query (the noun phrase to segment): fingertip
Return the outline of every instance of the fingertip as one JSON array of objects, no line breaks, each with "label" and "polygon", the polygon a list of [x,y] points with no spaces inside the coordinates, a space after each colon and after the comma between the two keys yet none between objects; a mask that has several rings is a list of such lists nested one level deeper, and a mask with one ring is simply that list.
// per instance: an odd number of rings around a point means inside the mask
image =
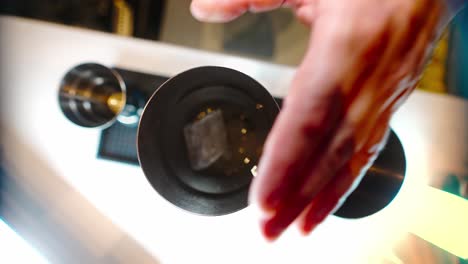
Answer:
[{"label": "fingertip", "polygon": [[189,8],[190,8],[190,13],[191,11],[192,16],[199,20],[202,20],[204,15],[204,14],[203,10],[201,10],[196,1],[192,1]]},{"label": "fingertip", "polygon": [[216,10],[207,8],[203,5],[199,4],[199,2],[197,1],[192,1],[190,8],[191,13],[197,20],[205,22],[217,23],[228,22],[234,19],[240,15],[239,13],[220,11],[222,10]]},{"label": "fingertip", "polygon": [[305,213],[301,220],[299,222],[300,228],[305,234],[309,234],[325,217],[323,212],[324,210],[323,209],[318,211],[312,211],[312,209],[308,209]]},{"label": "fingertip", "polygon": [[301,234],[301,235],[306,236],[310,235],[311,232],[315,229],[318,224],[319,223],[304,222],[306,223],[302,223],[299,227],[299,230]]},{"label": "fingertip", "polygon": [[311,5],[307,5],[307,6],[299,8],[296,12],[296,15],[301,22],[306,25],[312,25],[316,16],[316,12],[315,8]]},{"label": "fingertip", "polygon": [[278,225],[277,225],[273,219],[270,219],[266,220],[262,220],[261,223],[261,228],[264,238],[269,242],[273,242],[277,240],[279,236],[283,233],[284,229]]}]

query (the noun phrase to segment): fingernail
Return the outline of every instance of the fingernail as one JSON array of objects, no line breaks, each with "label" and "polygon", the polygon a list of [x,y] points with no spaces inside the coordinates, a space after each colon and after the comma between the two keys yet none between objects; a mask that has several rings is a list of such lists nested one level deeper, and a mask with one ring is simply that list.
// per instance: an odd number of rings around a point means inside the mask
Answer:
[{"label": "fingernail", "polygon": [[202,8],[200,8],[196,5],[192,4],[190,7],[191,12],[193,16],[197,19],[201,21],[208,22],[216,23],[221,22],[225,22],[229,21],[233,19],[238,15],[234,13],[213,12],[208,12]]},{"label": "fingernail", "polygon": [[250,12],[254,13],[270,11],[278,8],[281,7],[282,3],[277,3],[279,4],[272,6],[274,5],[256,4],[251,4],[249,10]]}]

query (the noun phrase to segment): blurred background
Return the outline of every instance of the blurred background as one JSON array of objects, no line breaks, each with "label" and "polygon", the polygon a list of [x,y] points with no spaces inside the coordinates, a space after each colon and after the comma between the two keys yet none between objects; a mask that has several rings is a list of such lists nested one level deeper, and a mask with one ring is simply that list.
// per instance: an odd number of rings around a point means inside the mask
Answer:
[{"label": "blurred background", "polygon": [[[191,15],[188,8],[190,1],[186,0],[77,0],[4,0],[0,6],[0,13],[31,18],[91,29],[139,38],[154,40],[194,48],[249,57],[292,66],[299,64],[306,48],[309,30],[295,19],[293,14],[287,9],[281,9],[262,14],[245,14],[239,19],[227,24],[211,24],[198,22]],[[468,11],[464,10],[456,18],[447,30],[437,46],[432,62],[427,68],[418,88],[440,93],[450,93],[461,97],[468,98],[468,76],[461,71],[468,67],[468,50],[461,48],[468,45]]]}]

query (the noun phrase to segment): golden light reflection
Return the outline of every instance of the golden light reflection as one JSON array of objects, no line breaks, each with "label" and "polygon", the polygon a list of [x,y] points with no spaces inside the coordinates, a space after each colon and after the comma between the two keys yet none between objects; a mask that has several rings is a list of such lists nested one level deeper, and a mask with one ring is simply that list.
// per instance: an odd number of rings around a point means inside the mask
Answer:
[{"label": "golden light reflection", "polygon": [[204,119],[202,118],[206,117],[206,113],[207,112],[203,111],[198,114],[196,119],[199,120]]},{"label": "golden light reflection", "polygon": [[109,108],[112,112],[117,114],[118,113],[123,109],[125,102],[124,98],[122,93],[115,93],[110,96],[109,96],[107,100],[107,104]]}]

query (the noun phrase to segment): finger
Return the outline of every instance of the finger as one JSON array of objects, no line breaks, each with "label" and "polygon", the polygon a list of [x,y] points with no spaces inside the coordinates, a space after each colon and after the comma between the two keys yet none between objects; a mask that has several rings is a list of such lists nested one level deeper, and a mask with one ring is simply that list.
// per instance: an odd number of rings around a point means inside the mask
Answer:
[{"label": "finger", "polygon": [[317,9],[317,0],[314,0],[310,1],[300,1],[297,4],[297,0],[294,7],[294,3],[290,3],[286,2],[285,4],[286,4],[292,7],[295,11],[297,17],[303,24],[311,26],[317,15],[318,10]]},{"label": "finger", "polygon": [[[362,96],[362,94],[370,94],[369,90],[374,91],[375,96],[372,100],[374,103],[369,112],[374,114],[367,116],[366,121],[362,126],[360,138],[364,139],[368,137],[375,120],[393,102],[395,97],[399,97],[407,89],[412,89],[417,84],[413,74],[415,67],[415,59],[418,59],[412,54],[419,53],[427,43],[427,29],[435,26],[435,21],[434,17],[438,15],[440,10],[435,8],[433,4],[424,5],[412,2],[402,4],[410,6],[402,8],[403,12],[396,12],[396,15],[390,20],[389,31],[390,38],[386,39],[387,45],[384,52],[379,56],[379,60],[368,64],[373,66],[373,70],[367,79],[361,74],[357,80],[353,82],[353,87],[360,83],[365,88],[356,92],[355,97]],[[420,14],[425,10],[430,11],[428,14]]]},{"label": "finger", "polygon": [[[330,137],[338,126],[344,115],[342,107],[344,99],[341,90],[338,86],[342,64],[341,62],[342,54],[334,50],[343,50],[336,47],[337,43],[327,39],[328,35],[320,33],[321,41],[311,41],[310,47],[292,83],[291,89],[278,118],[267,139],[262,157],[259,164],[258,173],[252,184],[250,195],[250,202],[256,202],[267,214],[274,212],[279,204],[292,192],[297,191],[298,186],[305,176],[305,172],[310,170],[319,154],[320,145],[327,141],[325,137]],[[322,63],[329,60],[341,63]],[[319,34],[317,30],[313,35]],[[330,44],[325,46],[323,42]]]},{"label": "finger", "polygon": [[[342,153],[347,149],[353,149],[353,121],[338,130],[346,110],[336,107],[345,104],[343,97],[343,89],[336,84],[342,82],[342,78],[349,70],[353,60],[349,64],[343,62],[342,58],[349,58],[354,51],[349,49],[349,41],[351,36],[341,30],[341,24],[328,23],[322,27],[317,22],[312,38],[309,50],[295,78],[284,108],[273,129],[267,142],[262,160],[259,167],[259,176],[254,181],[251,191],[251,199],[259,203],[261,208],[270,213],[263,223],[264,233],[271,238],[281,233],[300,213],[308,203],[334,175],[342,163],[350,158]],[[370,100],[361,100],[366,103],[354,107],[363,109],[358,114],[363,114],[370,103]],[[275,153],[269,149],[282,149],[283,151]],[[382,47],[378,45],[373,48],[380,51]],[[335,137],[337,130],[340,136]],[[330,148],[330,140],[334,141]],[[303,113],[299,117],[296,113]],[[313,41],[316,35],[318,40]],[[296,143],[297,147],[291,148]],[[335,26],[339,27],[338,31]]]},{"label": "finger", "polygon": [[333,178],[343,165],[347,163],[353,153],[354,147],[352,133],[343,133],[344,129],[340,128],[340,134],[334,138],[332,144],[324,147],[323,151],[325,158],[321,159],[306,175],[303,182],[297,192],[290,194],[277,209],[276,214],[264,220],[262,224],[262,229],[266,237],[272,240],[279,236],[301,213],[315,196],[327,183],[332,178]]},{"label": "finger", "polygon": [[388,121],[385,121],[377,123],[376,132],[362,150],[357,153],[347,165],[343,167],[339,174],[325,186],[325,187],[313,200],[301,216],[298,222],[302,232],[307,235],[330,214],[342,205],[347,197],[357,187],[360,180],[367,169],[366,167],[373,163],[373,162],[383,147],[389,131]]},{"label": "finger", "polygon": [[[445,9],[442,1],[437,1],[427,0],[425,1],[417,1],[421,4],[416,4],[407,16],[397,16],[395,20],[395,27],[402,29],[406,28],[401,36],[396,40],[404,45],[399,46],[400,53],[404,59],[414,48],[415,44],[422,34],[428,37],[426,41],[435,40],[441,32],[440,27],[443,13]],[[413,40],[411,41],[404,41],[406,40]]]},{"label": "finger", "polygon": [[[368,113],[363,120],[362,115],[354,115],[362,118],[355,120],[359,123],[360,130],[357,136],[358,140],[358,148],[362,148],[362,146],[371,135],[375,133],[374,128],[381,115],[391,107],[395,106],[396,100],[401,101],[409,96],[410,92],[406,90],[413,90],[416,82],[411,79],[412,71],[416,65],[416,58],[414,55],[421,51],[427,34],[418,34],[414,36],[404,35],[415,31],[409,30],[404,31],[394,32],[390,33],[392,37],[388,40],[389,44],[385,48],[380,56],[380,60],[375,63],[375,69],[367,79],[363,79],[362,84],[363,88],[356,95],[356,100],[351,104],[362,104],[365,99],[372,104],[368,108],[360,107],[364,111]],[[406,38],[417,43],[412,47],[405,44],[400,44],[402,38]],[[401,60],[400,54],[407,54],[405,60]],[[421,24],[414,27],[420,29],[425,25]],[[403,51],[400,49],[406,49],[411,47],[411,51]],[[356,105],[350,108],[356,108]],[[410,39],[416,38],[415,41]],[[351,112],[349,115],[354,116]]]},{"label": "finger", "polygon": [[356,144],[355,143],[355,136],[356,128],[353,124],[349,124],[346,119],[337,130],[331,143],[325,146],[315,166],[310,171],[306,172],[305,180],[297,193],[297,195],[311,199],[316,196],[317,193],[322,190],[325,185],[333,178],[343,165],[344,165],[349,161],[354,153]]},{"label": "finger", "polygon": [[277,214],[270,218],[264,219],[260,222],[261,229],[265,238],[272,241],[279,237],[283,232],[301,213],[307,206],[310,202],[310,200],[303,197],[294,196],[288,200],[287,207],[282,208]]},{"label": "finger", "polygon": [[403,11],[395,12],[392,18],[392,23],[395,30],[395,36],[392,41],[393,53],[386,56],[391,56],[400,59],[405,59],[407,54],[412,48],[418,36],[427,24],[428,18],[433,11],[433,7],[436,1],[428,1],[419,0],[415,1],[411,1],[403,2],[402,5],[406,5],[406,7],[402,8]]},{"label": "finger", "polygon": [[[442,19],[443,7],[439,7],[434,9],[434,11],[430,14],[427,25],[426,25],[424,33],[420,40],[425,49],[418,49],[415,53],[417,54],[416,59],[417,66],[413,74],[415,78],[419,77],[422,73],[425,65],[428,61],[429,57],[434,49],[436,44],[436,40],[441,36],[443,32],[441,27]],[[423,52],[417,52],[419,51],[425,51]],[[441,5],[441,3],[438,4]]]},{"label": "finger", "polygon": [[405,90],[399,94],[399,95],[392,98],[393,99],[388,101],[388,105],[386,106],[393,115],[399,108],[408,98],[414,90],[415,90],[416,86],[414,86],[409,89]]},{"label": "finger", "polygon": [[[300,217],[298,222],[300,229],[303,234],[307,234],[311,232],[319,223],[323,222],[328,215],[332,213],[333,209],[339,204],[339,201],[343,193],[338,190],[337,184],[343,185],[347,188],[351,185],[351,181],[353,178],[350,172],[349,166],[345,166],[337,175],[337,177],[331,181],[329,183],[324,189],[309,205],[304,211]],[[344,187],[341,189],[345,189]]]},{"label": "finger", "polygon": [[233,20],[247,11],[264,11],[274,9],[282,6],[283,0],[211,0],[193,0],[190,7],[193,16],[198,19],[203,21],[210,22],[225,22]]},{"label": "finger", "polygon": [[377,120],[382,113],[388,109],[389,105],[395,105],[387,101],[394,102],[396,97],[400,100],[405,97],[399,95],[406,94],[405,90],[415,84],[402,80],[408,73],[413,66],[412,61],[407,58],[403,60],[397,55],[402,54],[406,54],[409,52],[400,50],[411,47],[405,43],[414,43],[415,38],[420,39],[420,35],[413,33],[420,30],[424,25],[421,20],[416,20],[421,16],[415,16],[413,20],[412,30],[407,30],[408,26],[400,27],[395,27],[392,20],[387,20],[385,24],[374,25],[364,30],[364,39],[369,39],[369,43],[358,57],[355,73],[349,78],[348,85],[344,90],[349,91],[349,107],[348,116],[360,128],[356,136],[357,148],[361,148],[371,134],[374,133],[373,128]]},{"label": "finger", "polygon": [[[347,95],[347,116],[346,118],[348,122],[359,128],[356,132],[355,137],[356,148],[359,149],[365,144],[369,135],[372,131],[371,129],[380,114],[379,104],[375,104],[378,93],[380,89],[376,89],[379,85],[375,83],[376,78],[382,66],[386,64],[383,58],[391,47],[390,44],[394,34],[391,29],[389,21],[385,20],[382,22],[375,23],[371,25],[366,24],[360,35],[366,40],[365,44],[361,47],[361,51],[357,52],[356,63],[347,80],[347,87],[345,88]],[[367,19],[363,21],[370,23]]]},{"label": "finger", "polygon": [[289,98],[289,102],[285,102],[284,106],[268,138],[259,164],[258,173],[252,185],[250,195],[250,201],[258,203],[265,212],[275,211],[281,202],[300,187],[305,176],[304,172],[309,170],[314,165],[314,161],[325,148],[343,116],[343,111],[339,108],[343,99],[338,89],[333,89],[333,84],[329,84],[330,90],[338,91],[337,93],[330,91],[330,94],[323,93],[319,94],[313,99],[307,102],[309,109],[301,108],[298,103],[290,103],[295,98]]},{"label": "finger", "polygon": [[427,50],[433,36],[434,29],[437,25],[441,10],[436,8],[430,13],[426,15],[427,19],[425,24],[421,26],[421,31],[416,34],[417,38],[413,40],[411,46],[407,45],[401,46],[400,48],[410,50],[401,50],[397,52],[400,54],[404,54],[402,58],[395,58],[392,64],[387,68],[386,77],[379,77],[380,80],[387,79],[385,83],[382,84],[382,91],[376,100],[380,105],[381,111],[386,111],[389,107],[393,108],[392,112],[396,111],[400,105],[404,102],[415,88],[418,81],[418,77],[422,72],[422,66],[427,56]]},{"label": "finger", "polygon": [[347,85],[345,88],[349,99],[349,105],[353,102],[366,83],[374,74],[379,66],[382,62],[382,57],[386,50],[388,49],[392,34],[393,33],[390,29],[390,25],[388,21],[380,21],[381,19],[376,22],[367,19],[360,22],[360,25],[362,33],[356,35],[355,44],[349,48],[353,50],[356,57],[355,64],[346,81]]},{"label": "finger", "polygon": [[[351,98],[349,109],[347,109],[346,119],[336,134],[332,144],[327,151],[321,153],[318,165],[309,171],[304,173],[306,176],[303,185],[298,192],[292,194],[294,198],[286,199],[286,201],[291,200],[295,202],[302,200],[298,203],[302,205],[319,193],[322,189],[335,175],[340,166],[349,159],[357,144],[356,140],[364,141],[370,130],[358,133],[357,127],[361,128],[361,124],[368,121],[368,116],[373,117],[370,123],[374,123],[378,116],[369,111],[373,104],[374,97],[370,90],[363,90],[363,86],[359,82],[355,82],[356,86],[352,87],[351,94],[347,94],[347,99]],[[381,54],[384,54],[387,48],[388,26],[385,24],[376,28],[370,27],[367,37],[371,38],[367,40],[369,44],[364,46],[361,51],[361,55],[357,61],[364,61],[369,62],[369,60],[362,60],[362,57],[371,59],[369,64],[374,66],[380,63]],[[289,202],[281,207],[285,209],[278,210],[277,214],[264,224],[264,232],[271,235],[280,232],[296,218],[300,208],[295,208],[291,202]],[[366,78],[370,78],[373,73],[373,68],[363,67],[361,74],[362,83],[366,84]],[[353,97],[353,91],[357,91],[355,94],[357,98]]]}]

